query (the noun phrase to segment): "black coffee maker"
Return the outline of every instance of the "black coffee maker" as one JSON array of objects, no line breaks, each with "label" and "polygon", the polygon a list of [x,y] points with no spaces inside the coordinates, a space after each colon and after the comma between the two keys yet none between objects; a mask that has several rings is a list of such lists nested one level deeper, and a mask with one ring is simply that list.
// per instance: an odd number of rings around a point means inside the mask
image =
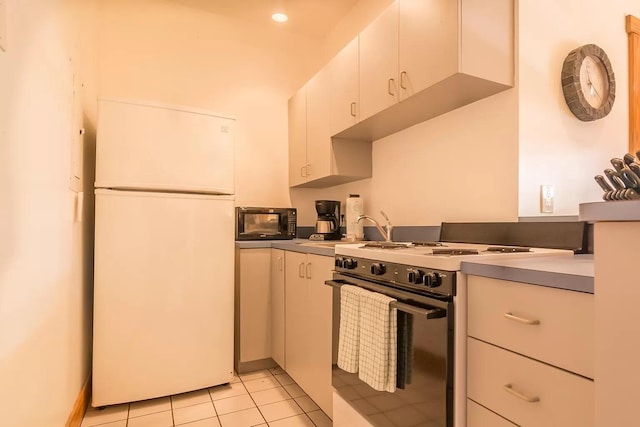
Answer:
[{"label": "black coffee maker", "polygon": [[316,211],[318,216],[317,219],[315,229],[316,238],[324,240],[338,240],[341,238],[340,221],[340,208],[341,204],[339,201],[325,200],[316,200],[315,203]]}]

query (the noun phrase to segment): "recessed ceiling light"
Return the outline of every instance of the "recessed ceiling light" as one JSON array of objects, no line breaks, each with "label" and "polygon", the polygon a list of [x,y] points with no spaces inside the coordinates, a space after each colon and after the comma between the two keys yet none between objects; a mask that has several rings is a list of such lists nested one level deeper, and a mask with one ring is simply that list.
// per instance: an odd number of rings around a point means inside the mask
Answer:
[{"label": "recessed ceiling light", "polygon": [[272,14],[272,19],[277,22],[285,22],[288,20],[288,16],[284,13],[278,12]]}]

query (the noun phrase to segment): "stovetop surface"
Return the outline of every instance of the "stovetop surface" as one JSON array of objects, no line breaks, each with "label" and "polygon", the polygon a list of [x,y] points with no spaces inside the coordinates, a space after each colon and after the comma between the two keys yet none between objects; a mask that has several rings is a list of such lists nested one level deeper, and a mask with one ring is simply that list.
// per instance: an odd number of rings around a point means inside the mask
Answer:
[{"label": "stovetop surface", "polygon": [[573,251],[567,250],[540,248],[528,248],[513,246],[505,246],[482,244],[473,244],[442,242],[362,242],[350,244],[340,244],[335,246],[335,256],[350,256],[379,261],[396,263],[419,267],[456,271],[460,270],[460,262],[480,259],[526,257],[551,256],[573,256]]}]

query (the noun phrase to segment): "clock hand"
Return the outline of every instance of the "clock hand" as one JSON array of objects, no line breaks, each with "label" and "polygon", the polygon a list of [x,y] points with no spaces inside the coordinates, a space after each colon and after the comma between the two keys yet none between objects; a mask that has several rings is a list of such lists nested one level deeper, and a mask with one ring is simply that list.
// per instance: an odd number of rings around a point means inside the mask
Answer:
[{"label": "clock hand", "polygon": [[[594,85],[590,82],[589,81],[590,89],[591,91],[601,99],[601,97],[597,90],[596,90]],[[593,97],[593,94],[592,95]]]}]

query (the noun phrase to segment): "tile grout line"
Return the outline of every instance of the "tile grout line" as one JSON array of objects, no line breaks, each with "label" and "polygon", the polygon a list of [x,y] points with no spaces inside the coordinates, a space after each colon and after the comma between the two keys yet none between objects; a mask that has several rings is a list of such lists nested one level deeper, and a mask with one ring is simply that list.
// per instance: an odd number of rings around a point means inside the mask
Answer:
[{"label": "tile grout line", "polygon": [[[252,392],[248,390],[245,384],[245,379],[238,375],[239,382],[249,396],[255,407],[259,412],[265,424],[269,424],[252,394],[254,393],[282,388],[289,399],[277,402],[272,402],[269,404],[277,403],[289,400],[293,401],[306,417],[315,426],[319,425],[309,416],[309,412],[320,411],[324,413],[319,407],[311,411],[306,411],[286,387],[287,386],[299,385],[289,376],[293,382],[285,385],[277,378],[277,375],[289,375],[281,367],[272,369],[279,369],[282,371],[277,374],[273,373],[270,368],[263,370],[267,373],[262,376],[248,380],[246,381],[252,381],[261,379],[274,378],[278,386],[262,390],[257,390]],[[215,402],[211,393],[211,387],[206,388],[210,402],[213,405],[215,416],[221,426],[220,415],[216,409]],[[175,419],[174,412],[173,399],[175,395],[169,396],[172,425],[175,427]],[[127,405],[127,413],[125,421],[125,427],[128,427],[131,419],[131,401]],[[273,420],[273,422],[295,417],[302,414],[297,414]],[[306,393],[298,398],[308,397],[314,403],[315,403]],[[239,396],[230,396],[219,400],[224,400]],[[164,411],[159,411],[144,415],[151,415]],[[198,405],[198,404],[184,406],[187,407]],[[241,412],[239,411],[230,412],[230,413]],[[230,382],[225,385],[233,384]]]},{"label": "tile grout line", "polygon": [[[315,422],[311,418],[307,413],[300,405],[291,394],[285,387],[276,377],[270,370],[267,370],[271,376],[275,379],[278,384],[297,406],[301,409],[303,414],[311,421],[314,426],[316,426]],[[247,390],[251,399],[267,424],[268,425],[269,423],[257,404],[253,398],[250,392]],[[288,418],[292,418],[302,414],[297,414],[291,416],[278,419],[273,421],[283,420]],[[243,383],[244,386],[244,381],[240,378]],[[298,385],[297,384],[294,380],[294,384]],[[284,370],[282,371],[288,375]],[[271,402],[274,403],[280,403],[278,402]],[[267,378],[265,377],[259,377],[262,378]],[[284,401],[289,400],[288,398]],[[264,391],[263,389],[259,391]]]},{"label": "tile grout line", "polygon": [[172,421],[173,426],[175,427],[175,420],[173,412],[173,397],[171,396],[169,396],[170,400],[171,413]]},{"label": "tile grout line", "polygon": [[[247,392],[250,398],[263,419],[267,426],[269,425],[267,420],[254,399],[251,393],[246,387],[244,383],[244,380],[239,376],[241,383]],[[271,374],[271,372],[267,370],[268,373]]]}]

